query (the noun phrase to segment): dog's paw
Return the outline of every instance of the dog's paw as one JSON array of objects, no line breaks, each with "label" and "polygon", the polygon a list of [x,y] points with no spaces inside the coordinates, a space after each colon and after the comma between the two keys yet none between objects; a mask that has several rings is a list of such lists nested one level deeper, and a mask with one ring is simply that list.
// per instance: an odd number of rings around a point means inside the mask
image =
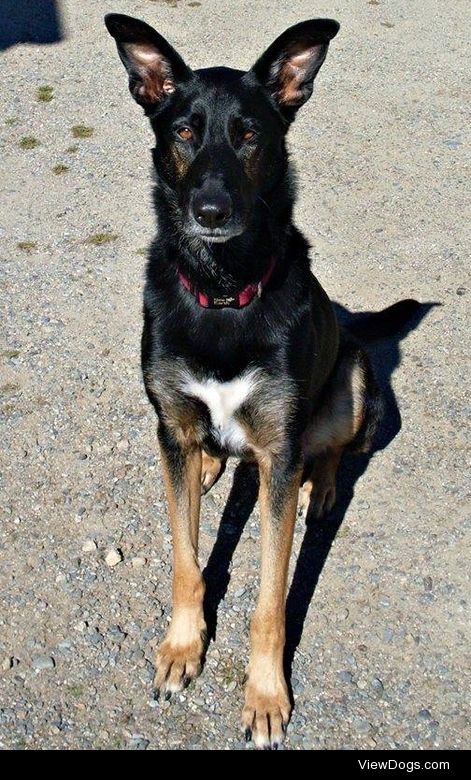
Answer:
[{"label": "dog's paw", "polygon": [[242,727],[246,741],[253,740],[256,748],[261,749],[277,749],[282,744],[291,712],[291,706],[285,682],[280,680],[278,684],[270,691],[250,682],[250,677],[245,690],[245,704],[242,714]]},{"label": "dog's paw", "polygon": [[195,678],[201,673],[202,661],[204,650],[204,642],[202,638],[184,646],[173,645],[169,640],[165,640],[157,650],[155,660],[156,671],[154,681],[154,686],[156,697],[163,696],[168,699],[174,693],[183,690]]},{"label": "dog's paw", "polygon": [[299,517],[306,521],[308,517],[310,506],[311,496],[313,485],[312,487],[312,482],[309,480],[303,484],[299,490],[297,513],[298,517]]},{"label": "dog's paw", "polygon": [[308,514],[309,518],[320,519],[331,512],[336,502],[336,489],[335,484],[326,484],[318,484],[313,490],[311,494]]},{"label": "dog's paw", "polygon": [[307,481],[301,488],[299,492],[298,507],[298,516],[302,518],[306,522],[313,519],[318,520],[330,513],[335,505],[336,499],[336,488],[335,483],[325,481],[320,481],[314,485],[311,481]]},{"label": "dog's paw", "polygon": [[201,494],[203,495],[208,492],[219,478],[223,472],[225,467],[225,462],[217,458],[208,455],[207,453],[203,452],[202,462],[201,483]]}]

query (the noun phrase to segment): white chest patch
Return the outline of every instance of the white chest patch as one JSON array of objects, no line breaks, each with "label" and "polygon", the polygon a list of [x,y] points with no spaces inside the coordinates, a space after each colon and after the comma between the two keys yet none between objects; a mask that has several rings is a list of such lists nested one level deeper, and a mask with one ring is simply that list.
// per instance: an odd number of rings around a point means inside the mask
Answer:
[{"label": "white chest patch", "polygon": [[225,383],[212,379],[201,381],[194,379],[189,379],[184,385],[184,392],[199,399],[207,405],[210,414],[213,427],[213,434],[223,447],[234,454],[241,453],[247,446],[247,441],[245,433],[239,422],[234,418],[234,414],[251,394],[257,383],[257,371],[252,371]]}]

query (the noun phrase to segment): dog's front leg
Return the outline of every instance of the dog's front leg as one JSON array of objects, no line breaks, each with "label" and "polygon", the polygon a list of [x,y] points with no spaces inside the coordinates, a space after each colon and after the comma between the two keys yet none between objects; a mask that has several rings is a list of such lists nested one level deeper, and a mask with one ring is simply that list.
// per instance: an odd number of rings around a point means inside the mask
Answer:
[{"label": "dog's front leg", "polygon": [[182,447],[162,426],[158,432],[173,541],[173,602],[171,623],[164,641],[157,650],[155,683],[156,691],[168,695],[183,688],[188,682],[199,674],[204,648],[206,628],[203,611],[204,582],[198,563],[198,540],[201,484],[201,449],[195,445]]},{"label": "dog's front leg", "polygon": [[301,469],[290,467],[275,458],[259,461],[260,479],[261,549],[261,578],[259,600],[251,623],[251,649],[242,720],[247,739],[251,736],[258,748],[275,748],[281,743],[290,714],[291,706],[283,669],[283,657],[285,641],[285,607],[287,578],[301,474]]}]

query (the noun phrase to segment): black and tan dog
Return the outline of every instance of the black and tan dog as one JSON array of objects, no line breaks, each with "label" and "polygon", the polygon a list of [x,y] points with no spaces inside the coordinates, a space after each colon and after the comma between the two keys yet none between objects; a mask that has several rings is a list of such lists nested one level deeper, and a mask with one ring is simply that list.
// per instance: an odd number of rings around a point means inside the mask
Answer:
[{"label": "black and tan dog", "polygon": [[[379,417],[379,397],[366,354],[352,338],[340,333],[331,302],[310,270],[307,242],[292,223],[294,188],[284,139],[298,109],[311,97],[313,83],[340,25],[331,19],[313,19],[289,28],[270,46],[248,73],[221,67],[192,71],[165,39],[146,23],[123,15],[107,15],[106,24],[129,75],[130,93],[143,107],[157,138],[153,157],[157,175],[155,202],[160,232],[150,250],[145,292],[142,360],[146,390],[159,418],[159,442],[174,544],[173,615],[167,635],[156,655],[156,687],[167,694],[181,689],[199,673],[205,648],[204,583],[198,563],[198,531],[201,495],[215,483],[229,455],[257,461],[260,475],[261,553],[260,595],[251,625],[251,649],[242,721],[258,747],[278,747],[292,709],[283,670],[287,573],[300,488],[302,504],[317,518],[334,505],[336,472],[343,450],[364,451],[369,447]],[[410,307],[398,305],[377,315],[378,328],[410,314]]]}]

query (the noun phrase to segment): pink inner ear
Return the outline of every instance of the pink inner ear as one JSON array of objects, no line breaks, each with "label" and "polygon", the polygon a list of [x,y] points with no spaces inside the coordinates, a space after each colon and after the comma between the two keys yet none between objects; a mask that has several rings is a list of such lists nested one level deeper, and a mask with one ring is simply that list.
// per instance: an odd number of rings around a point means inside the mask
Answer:
[{"label": "pink inner ear", "polygon": [[300,88],[304,81],[309,71],[310,67],[319,57],[322,49],[322,45],[312,46],[307,48],[303,45],[298,44],[297,49],[291,52],[281,65],[278,76],[278,97],[281,103],[288,105],[295,105],[302,96]]},{"label": "pink inner ear", "polygon": [[175,91],[175,85],[171,77],[171,72],[169,62],[150,44],[140,43],[138,44],[126,44],[126,50],[127,54],[142,82],[138,89],[139,96],[144,101],[150,103],[157,101],[161,98],[163,93],[168,94]]}]

